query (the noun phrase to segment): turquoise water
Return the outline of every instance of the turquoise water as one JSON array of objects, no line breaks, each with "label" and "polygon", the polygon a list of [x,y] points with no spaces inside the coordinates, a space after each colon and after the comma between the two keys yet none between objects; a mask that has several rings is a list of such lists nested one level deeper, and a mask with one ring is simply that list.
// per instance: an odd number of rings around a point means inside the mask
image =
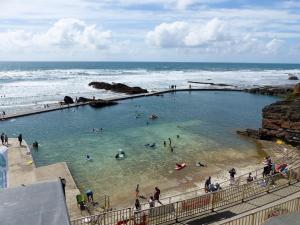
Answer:
[{"label": "turquoise water", "polygon": [[[39,151],[33,151],[33,156],[37,166],[66,161],[80,189],[92,188],[97,194],[105,193],[113,196],[113,201],[125,201],[132,198],[136,183],[140,183],[142,188],[148,193],[156,184],[163,188],[176,188],[182,179],[195,173],[195,168],[189,167],[178,173],[174,173],[175,162],[185,162],[189,165],[193,165],[199,160],[215,166],[230,165],[231,161],[248,160],[257,158],[258,154],[254,144],[235,134],[236,129],[243,128],[259,128],[261,118],[261,109],[266,105],[276,101],[275,97],[255,95],[247,93],[231,92],[203,91],[199,92],[181,92],[174,94],[166,94],[162,97],[155,96],[122,101],[118,105],[100,109],[95,109],[88,106],[57,111],[1,122],[1,129],[12,137],[22,133],[25,140],[30,143],[36,140],[40,143]],[[124,160],[118,161],[114,158],[116,153],[119,148],[124,150],[128,157]],[[172,154],[169,147],[163,147],[163,141],[170,137],[175,148]],[[153,121],[147,119],[153,112],[160,117]],[[154,149],[143,146],[148,143],[157,143]],[[85,160],[86,153],[92,157],[94,161],[90,162]],[[93,128],[103,128],[103,132],[92,132]],[[147,127],[146,121],[150,121]]]}]

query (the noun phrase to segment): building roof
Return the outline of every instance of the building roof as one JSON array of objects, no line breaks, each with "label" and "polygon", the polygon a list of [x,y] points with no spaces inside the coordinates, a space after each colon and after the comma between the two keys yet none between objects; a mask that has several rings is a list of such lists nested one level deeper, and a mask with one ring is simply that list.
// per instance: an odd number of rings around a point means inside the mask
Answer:
[{"label": "building roof", "polygon": [[14,188],[0,189],[0,212],[1,224],[10,225],[25,225],[29,224],[32,225],[70,225],[69,218],[61,183],[58,179],[53,181],[48,181],[26,186],[22,186]]}]

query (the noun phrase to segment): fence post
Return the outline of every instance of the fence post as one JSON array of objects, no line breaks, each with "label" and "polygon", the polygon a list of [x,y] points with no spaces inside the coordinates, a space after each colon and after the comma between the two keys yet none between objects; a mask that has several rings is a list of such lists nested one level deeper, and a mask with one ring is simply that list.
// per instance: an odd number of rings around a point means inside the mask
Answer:
[{"label": "fence post", "polygon": [[248,184],[243,184],[242,197],[242,202],[244,202],[245,192],[245,186]]},{"label": "fence post", "polygon": [[175,215],[175,219],[176,223],[178,223],[178,219],[179,207],[179,202],[176,202],[176,208]]},{"label": "fence post", "polygon": [[106,225],[106,217],[107,213],[104,213],[104,218],[103,219],[104,225]]},{"label": "fence post", "polygon": [[289,178],[288,185],[292,184],[291,183],[293,173],[293,169],[291,169],[289,173]]},{"label": "fence post", "polygon": [[211,211],[214,212],[214,193],[211,193],[210,195],[211,207]]}]

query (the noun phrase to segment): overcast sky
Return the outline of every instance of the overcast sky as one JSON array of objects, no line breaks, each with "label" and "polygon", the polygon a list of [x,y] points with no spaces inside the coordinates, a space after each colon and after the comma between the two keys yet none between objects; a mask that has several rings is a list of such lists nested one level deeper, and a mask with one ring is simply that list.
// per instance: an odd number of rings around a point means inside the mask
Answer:
[{"label": "overcast sky", "polygon": [[0,60],[47,60],[53,61],[68,60],[80,60],[84,61],[95,60],[118,61],[203,61],[226,62],[267,62],[300,63],[300,0],[295,1],[283,0],[64,0],[0,0]]}]

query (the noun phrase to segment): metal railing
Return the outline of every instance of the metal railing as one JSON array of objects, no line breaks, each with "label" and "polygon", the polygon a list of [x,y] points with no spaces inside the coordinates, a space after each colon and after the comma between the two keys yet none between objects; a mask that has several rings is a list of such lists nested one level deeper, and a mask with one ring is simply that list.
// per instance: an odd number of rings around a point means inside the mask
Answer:
[{"label": "metal railing", "polygon": [[[172,195],[173,196],[168,196],[160,198],[160,201],[164,204],[170,204],[170,203],[199,196],[205,194],[205,189],[203,188],[198,188],[193,190],[180,193]],[[286,162],[291,160],[291,164],[292,164],[297,161],[297,159],[292,157],[296,155],[294,155],[288,151],[287,152],[282,154],[282,158],[281,156],[277,161],[280,163]],[[247,178],[249,174],[249,172],[236,177],[236,178],[234,182],[234,185],[238,186],[247,183]],[[263,168],[259,168],[251,172],[255,180],[259,179],[263,177]],[[232,185],[231,180],[227,180],[219,183],[223,190],[231,187]],[[145,209],[149,207],[149,206],[148,202],[141,202],[142,209]],[[284,152],[282,149],[277,146],[275,151]],[[297,157],[299,158],[298,154]]]},{"label": "metal railing", "polygon": [[273,217],[286,214],[300,211],[300,197],[296,198],[276,205],[250,214],[235,219],[231,219],[231,220],[224,223],[221,223],[221,225],[250,225],[248,224],[255,225],[260,225],[264,223]]},{"label": "metal railing", "polygon": [[278,173],[274,175],[263,178],[260,178],[252,182],[236,186],[232,186],[226,189],[216,192],[209,193],[192,198],[160,206],[137,211],[130,208],[100,213],[101,214],[81,218],[71,221],[71,225],[84,225],[88,224],[109,225],[120,225],[124,224],[131,225],[148,225],[161,224],[180,220],[203,213],[208,213],[213,211],[216,209],[228,207],[234,204],[238,204],[248,199],[251,199],[263,193],[267,194],[276,190],[284,186],[287,186],[294,182],[298,182],[300,178],[300,166],[299,166],[289,170],[287,174]]},{"label": "metal railing", "polygon": [[[176,194],[169,196],[161,197],[160,200],[163,204],[170,204],[170,203],[199,196],[205,194],[205,190],[202,186],[202,188],[198,188],[188,191]],[[279,163],[287,162],[287,160],[291,160],[290,166],[291,164],[292,166],[294,162],[296,162],[299,157],[298,153],[296,154],[290,153],[288,150],[287,152],[282,154],[282,156],[278,160]],[[234,182],[234,185],[238,186],[247,183],[247,178],[249,174],[249,172],[236,177],[236,178]],[[259,168],[251,172],[254,179],[255,180],[262,178],[263,178],[263,168]],[[219,183],[223,190],[231,187],[231,183],[230,179]],[[148,202],[141,202],[142,209],[148,208]],[[276,146],[276,151],[283,152],[285,152],[278,146]]]}]

